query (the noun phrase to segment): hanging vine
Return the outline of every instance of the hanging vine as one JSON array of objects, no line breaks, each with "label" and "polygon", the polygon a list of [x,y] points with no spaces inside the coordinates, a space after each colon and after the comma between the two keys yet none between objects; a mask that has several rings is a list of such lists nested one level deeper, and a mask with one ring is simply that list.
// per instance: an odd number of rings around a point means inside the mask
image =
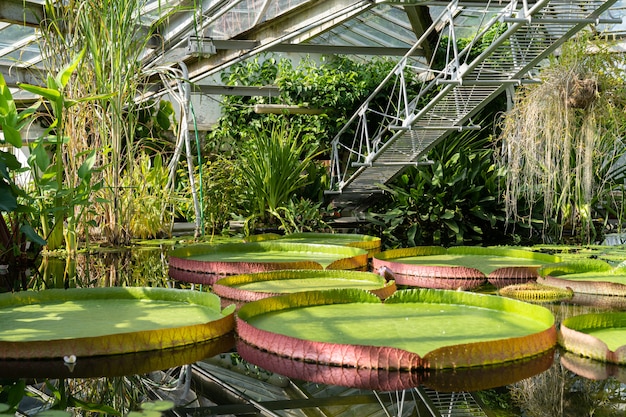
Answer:
[{"label": "hanging vine", "polygon": [[539,229],[545,240],[563,240],[565,231],[571,232],[579,242],[592,242],[598,237],[594,225],[599,217],[615,216],[621,223],[624,208],[616,193],[624,181],[624,168],[615,164],[626,150],[622,136],[626,125],[626,91],[623,78],[624,55],[611,51],[611,43],[585,35],[564,44],[557,58],[553,58],[540,73],[541,83],[524,86],[516,92],[513,108],[503,118],[501,135],[502,149],[498,163],[508,171],[504,193],[508,221],[531,223],[535,212],[544,218]]}]

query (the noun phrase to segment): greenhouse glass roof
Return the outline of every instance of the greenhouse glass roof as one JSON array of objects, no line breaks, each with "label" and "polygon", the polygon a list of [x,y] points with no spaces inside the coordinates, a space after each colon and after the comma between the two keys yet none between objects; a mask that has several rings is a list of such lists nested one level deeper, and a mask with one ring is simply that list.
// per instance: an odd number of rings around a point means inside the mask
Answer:
[{"label": "greenhouse glass roof", "polygon": [[[403,56],[416,42],[432,21],[432,17],[446,7],[471,8],[476,13],[463,13],[456,25],[466,27],[469,36],[485,19],[490,1],[468,0],[451,2],[432,0],[206,0],[138,0],[142,10],[141,21],[145,28],[157,34],[150,50],[145,51],[146,63],[182,60],[189,68],[189,77],[192,82],[198,82],[229,67],[262,52],[284,52],[338,54],[366,56],[376,55]],[[0,5],[0,71],[11,86],[21,81],[34,82],[33,75],[44,67],[39,47],[41,41],[38,26],[40,21],[45,18],[45,0],[1,0]],[[621,17],[626,7],[626,0],[620,0],[606,13],[612,18]],[[202,45],[202,54],[188,57],[183,50],[189,47],[191,37]],[[620,37],[626,32],[626,24],[614,24],[603,28]],[[80,2],[69,0],[48,0],[59,7]],[[425,52],[417,50],[416,56]]]}]

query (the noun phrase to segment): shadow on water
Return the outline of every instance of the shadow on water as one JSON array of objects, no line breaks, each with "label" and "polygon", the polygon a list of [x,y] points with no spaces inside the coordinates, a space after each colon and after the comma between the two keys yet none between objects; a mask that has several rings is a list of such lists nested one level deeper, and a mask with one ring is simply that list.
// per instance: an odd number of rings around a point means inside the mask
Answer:
[{"label": "shadow on water", "polygon": [[[113,409],[124,414],[136,408],[140,402],[170,399],[176,406],[167,413],[196,415],[331,416],[408,416],[457,415],[512,417],[597,416],[605,417],[623,415],[626,402],[625,369],[620,367],[597,371],[598,364],[572,365],[575,361],[557,350],[535,362],[536,367],[516,366],[488,372],[435,374],[408,378],[404,375],[369,374],[360,384],[353,382],[363,375],[345,370],[326,370],[327,380],[319,373],[305,381],[297,374],[279,375],[245,361],[235,349],[233,338],[210,344],[184,349],[78,360],[73,370],[60,360],[23,362],[7,360],[0,364],[0,403],[9,403],[10,393],[22,389],[24,396],[20,405],[22,412],[68,405],[50,400],[50,390],[65,390],[65,398],[77,399],[72,404],[85,415],[90,414],[88,404],[101,413],[111,414]],[[45,257],[36,268],[20,271],[1,271],[0,276],[0,292],[82,287],[137,286],[184,288],[205,291],[209,289],[173,281],[168,275],[167,253],[171,246],[163,245],[120,250],[107,250],[77,255],[72,258]],[[558,322],[569,315],[597,311],[605,307],[560,303],[546,306],[553,311]],[[305,368],[312,373],[310,365],[296,364],[293,369]],[[33,395],[38,389],[47,395]],[[579,371],[591,367],[595,372]],[[472,409],[471,414],[458,414]],[[33,397],[39,398],[33,406]]]}]

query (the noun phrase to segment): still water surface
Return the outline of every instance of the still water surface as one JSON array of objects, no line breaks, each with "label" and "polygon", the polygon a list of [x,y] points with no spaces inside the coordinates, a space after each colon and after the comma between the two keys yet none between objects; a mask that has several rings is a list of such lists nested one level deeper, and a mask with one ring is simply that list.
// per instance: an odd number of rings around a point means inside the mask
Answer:
[{"label": "still water surface", "polygon": [[[470,373],[355,375],[349,370],[337,370],[324,374],[321,369],[300,363],[293,366],[293,370],[309,376],[306,381],[273,373],[244,361],[237,355],[234,338],[214,344],[172,351],[118,356],[79,361],[73,369],[60,361],[8,362],[0,363],[0,382],[5,394],[24,380],[28,389],[54,396],[54,389],[64,392],[64,398],[75,398],[81,401],[71,403],[74,414],[87,415],[85,402],[100,411],[113,409],[125,414],[147,400],[170,399],[177,405],[167,413],[180,415],[345,416],[428,416],[432,415],[459,416],[624,416],[626,412],[626,368],[585,361],[557,350],[533,361]],[[185,288],[205,291],[209,289],[171,280],[168,275],[167,254],[171,246],[165,244],[90,254],[79,254],[74,259],[46,258],[38,270],[23,271],[17,276],[5,274],[0,282],[1,291],[55,288],[112,286],[151,286]],[[572,315],[590,312],[626,309],[620,302],[597,307],[587,299],[576,302],[546,304],[559,321]],[[22,406],[32,411],[46,406],[29,399]],[[317,380],[314,375],[328,375],[332,384]],[[343,387],[341,381],[348,381],[357,388]],[[379,387],[370,386],[372,381],[381,382]],[[284,360],[270,357],[263,360]]]}]

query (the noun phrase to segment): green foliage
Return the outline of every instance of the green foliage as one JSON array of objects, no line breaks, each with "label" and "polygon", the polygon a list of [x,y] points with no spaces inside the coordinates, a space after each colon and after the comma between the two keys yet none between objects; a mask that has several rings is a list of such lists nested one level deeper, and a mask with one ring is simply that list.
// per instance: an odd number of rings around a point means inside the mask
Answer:
[{"label": "green foliage", "polygon": [[170,228],[173,221],[172,215],[173,211],[172,206],[175,202],[175,196],[168,188],[168,172],[167,167],[163,165],[163,158],[159,152],[152,157],[144,153],[138,154],[133,169],[126,175],[122,177],[122,188],[121,199],[127,202],[124,207],[129,207],[132,211],[129,215],[130,234],[134,237],[142,239],[162,237],[169,234]]},{"label": "green foliage", "polygon": [[390,200],[381,201],[367,216],[373,226],[372,234],[382,236],[384,247],[393,247],[423,245],[456,245],[472,243],[499,244],[504,243],[504,205],[498,198],[506,171],[495,166],[492,158],[493,152],[489,138],[475,132],[467,131],[461,134],[449,136],[428,154],[433,164],[409,169],[388,186],[380,186],[388,193]]},{"label": "green foliage", "polygon": [[313,181],[307,176],[307,171],[314,159],[319,153],[311,136],[301,134],[301,130],[279,120],[270,125],[254,128],[238,150],[238,169],[244,186],[242,198],[249,213],[249,220],[257,221],[269,226],[281,217],[279,210],[289,202],[293,195]]},{"label": "green foliage", "polygon": [[[47,243],[36,233],[28,219],[27,215],[32,209],[32,199],[15,181],[15,176],[25,171],[21,164],[10,148],[19,148],[23,145],[20,131],[30,120],[39,103],[19,112],[4,77],[0,74],[0,126],[4,139],[0,141],[0,146],[9,150],[0,150],[0,262],[14,261],[24,254],[27,239],[41,246]],[[3,212],[7,214],[5,219]]]},{"label": "green foliage", "polygon": [[[353,113],[393,66],[393,61],[374,59],[368,62],[357,62],[344,57],[324,58],[317,62],[306,58],[295,68],[290,60],[264,56],[235,65],[221,75],[224,84],[255,86],[277,85],[282,93],[279,98],[227,96],[222,101],[222,115],[215,129],[207,135],[203,152],[209,162],[203,166],[204,210],[206,220],[214,232],[225,224],[231,214],[238,218],[247,218],[249,227],[258,222],[270,222],[287,230],[309,230],[315,227],[326,228],[323,210],[313,212],[322,206],[323,191],[328,189],[328,169],[320,160],[328,151],[328,144],[345,122],[347,116]],[[258,143],[258,132],[269,131],[268,126],[279,126],[289,135],[296,133],[307,144],[297,151],[302,159],[299,163],[295,157],[289,157],[286,146],[280,158],[276,152],[265,161],[258,152],[264,145]],[[281,184],[281,195],[261,197],[268,191],[251,185],[264,183],[261,171],[269,172],[267,163],[272,157],[279,166],[286,163],[300,166],[297,172],[283,172],[284,177],[296,185]],[[303,105],[325,109],[322,115],[255,114],[254,104],[275,103]],[[272,188],[277,192],[279,168],[275,168]],[[263,199],[267,200],[267,208],[261,208]],[[252,171],[248,170],[252,166],[257,167]],[[304,163],[307,158],[312,160]]]},{"label": "green foliage", "polygon": [[281,89],[280,98],[274,99],[265,96],[247,97],[227,96],[222,103],[222,116],[216,129],[209,134],[208,141],[216,147],[228,147],[239,140],[247,126],[258,125],[272,116],[254,113],[253,108],[255,104],[275,103],[305,105],[326,110],[322,115],[280,115],[305,132],[317,136],[320,148],[326,150],[330,141],[343,126],[347,117],[352,114],[391,69],[394,63],[390,60],[376,59],[361,63],[345,57],[322,58],[319,63],[309,59],[302,60],[296,67],[286,58],[278,60],[272,56],[261,59],[257,58],[231,67],[230,71],[222,74],[222,81],[228,85],[264,86],[275,85]]},{"label": "green foliage", "polygon": [[322,202],[315,203],[310,200],[301,197],[289,199],[288,203],[277,210],[278,218],[280,220],[282,229],[287,233],[314,232],[320,232],[331,228],[325,220],[325,212]]},{"label": "green foliage", "polygon": [[[70,140],[66,135],[65,122],[69,108],[80,102],[97,100],[103,97],[93,96],[74,99],[67,96],[66,86],[85,54],[84,48],[54,76],[48,75],[46,87],[20,83],[19,88],[39,96],[42,103],[48,103],[51,107],[50,116],[52,121],[46,130],[31,147],[31,155],[28,160],[33,178],[36,192],[35,202],[39,210],[42,231],[47,240],[47,246],[49,250],[61,249],[65,238],[66,249],[70,251],[76,250],[76,227],[78,220],[91,204],[92,192],[96,191],[103,185],[99,183],[92,183],[92,175],[96,161],[96,150],[88,150],[76,156],[82,160],[74,178],[67,178],[65,171],[65,159],[66,147]],[[49,155],[55,155],[51,159]]]}]

